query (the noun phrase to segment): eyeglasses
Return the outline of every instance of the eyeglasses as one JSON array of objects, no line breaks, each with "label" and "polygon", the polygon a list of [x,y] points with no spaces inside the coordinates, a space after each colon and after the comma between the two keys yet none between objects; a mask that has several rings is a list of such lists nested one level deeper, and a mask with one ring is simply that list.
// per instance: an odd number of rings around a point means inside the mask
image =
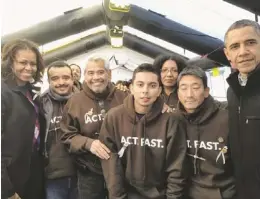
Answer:
[{"label": "eyeglasses", "polygon": [[172,74],[174,73],[178,73],[178,70],[174,69],[168,69],[164,68],[166,69],[161,69],[161,73],[166,74],[169,72]]},{"label": "eyeglasses", "polygon": [[36,67],[37,63],[29,61],[20,61],[16,60],[14,61],[21,65],[25,67],[26,66],[29,64],[31,67]]}]

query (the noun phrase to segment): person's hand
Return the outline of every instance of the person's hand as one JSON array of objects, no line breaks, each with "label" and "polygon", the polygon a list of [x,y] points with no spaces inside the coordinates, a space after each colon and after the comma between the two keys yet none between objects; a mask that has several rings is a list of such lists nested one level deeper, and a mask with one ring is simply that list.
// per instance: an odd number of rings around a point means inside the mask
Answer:
[{"label": "person's hand", "polygon": [[129,89],[125,86],[122,84],[117,84],[116,87],[118,90],[124,91],[128,91]]},{"label": "person's hand", "polygon": [[163,110],[162,108],[162,113],[168,112],[166,113],[172,113],[176,110],[174,108],[170,108],[167,104],[164,103]]},{"label": "person's hand", "polygon": [[16,193],[14,195],[8,198],[9,199],[21,199],[19,195]]},{"label": "person's hand", "polygon": [[109,159],[110,155],[109,157],[110,150],[103,144],[98,140],[94,140],[91,145],[90,150],[92,153],[102,159],[107,159],[105,160]]}]

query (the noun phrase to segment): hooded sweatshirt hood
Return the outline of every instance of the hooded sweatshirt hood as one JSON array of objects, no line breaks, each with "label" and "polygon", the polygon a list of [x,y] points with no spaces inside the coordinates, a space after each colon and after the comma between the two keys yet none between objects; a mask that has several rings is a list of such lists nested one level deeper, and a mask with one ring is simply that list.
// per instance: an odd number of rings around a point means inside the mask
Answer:
[{"label": "hooded sweatshirt hood", "polygon": [[[161,112],[163,108],[164,103],[162,99],[160,98],[158,98],[154,103],[152,106],[151,110],[146,114],[145,115],[145,119],[148,123],[152,121],[161,114]],[[127,113],[129,117],[133,124],[134,123],[137,121],[136,113],[134,105],[134,97],[131,95],[129,95],[129,96],[125,98],[123,105],[126,110]]]},{"label": "hooded sweatshirt hood", "polygon": [[184,107],[181,103],[178,104],[178,108],[182,113],[186,119],[190,122],[194,124],[201,124],[205,122],[210,119],[210,118],[218,109],[218,107],[213,98],[210,94],[199,107],[192,113],[187,113]]},{"label": "hooded sweatshirt hood", "polygon": [[109,82],[108,85],[102,93],[94,93],[88,86],[86,82],[84,82],[83,85],[83,90],[87,96],[93,100],[103,100],[108,99],[106,100],[111,100],[111,97],[112,99],[114,93],[116,90],[115,86],[111,85],[113,84]]}]

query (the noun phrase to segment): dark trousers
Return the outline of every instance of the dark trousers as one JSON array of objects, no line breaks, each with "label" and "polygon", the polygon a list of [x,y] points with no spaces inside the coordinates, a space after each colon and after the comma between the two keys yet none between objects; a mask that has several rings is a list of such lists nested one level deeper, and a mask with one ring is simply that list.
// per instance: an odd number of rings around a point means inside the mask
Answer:
[{"label": "dark trousers", "polygon": [[46,199],[76,199],[78,198],[77,189],[77,178],[75,177],[65,177],[61,178],[49,180],[46,181]]},{"label": "dark trousers", "polygon": [[100,175],[90,171],[78,171],[78,189],[79,199],[106,199],[107,197],[107,192],[105,187],[105,183],[103,175]]},{"label": "dark trousers", "polygon": [[44,175],[44,166],[43,157],[37,152],[36,152],[32,154],[31,163],[31,171],[29,179],[27,183],[26,184],[24,194],[21,196],[19,196],[23,199],[45,199],[45,190],[44,186],[45,186],[44,180],[45,182]]}]

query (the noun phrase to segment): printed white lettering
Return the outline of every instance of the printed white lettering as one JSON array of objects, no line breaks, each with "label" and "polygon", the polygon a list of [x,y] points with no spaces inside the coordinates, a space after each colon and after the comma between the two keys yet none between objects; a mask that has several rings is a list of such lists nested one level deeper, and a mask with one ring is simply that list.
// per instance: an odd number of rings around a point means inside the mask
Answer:
[{"label": "printed white lettering", "polygon": [[159,139],[140,138],[136,137],[128,137],[122,136],[121,139],[121,143],[125,143],[130,144],[144,146],[148,146],[152,148],[164,148],[163,144],[162,146],[163,140]]},{"label": "printed white lettering", "polygon": [[213,149],[212,142],[206,142],[207,146],[207,148],[208,150],[212,150]]},{"label": "printed white lettering", "polygon": [[190,148],[198,148],[208,150],[214,150],[219,151],[220,149],[218,147],[220,143],[218,142],[202,141],[195,140],[193,141],[194,145],[192,147],[192,141],[190,140],[186,140],[187,143],[187,147]]},{"label": "printed white lettering", "polygon": [[198,140],[195,140],[194,143],[194,148],[198,148],[198,144],[199,144]]},{"label": "printed white lettering", "polygon": [[99,121],[103,121],[104,119],[103,115],[101,114],[93,114],[93,109],[92,109],[84,115],[85,124],[91,123],[95,122],[94,123]]},{"label": "printed white lettering", "polygon": [[187,147],[190,148],[191,148],[190,141],[191,140],[186,140],[187,142]]},{"label": "printed white lettering", "polygon": [[51,123],[56,123],[56,124],[60,123],[60,122],[62,118],[62,116],[56,116],[51,119]]},{"label": "printed white lettering", "polygon": [[97,119],[97,115],[93,115],[92,117],[92,121],[95,122],[99,121]]},{"label": "printed white lettering", "polygon": [[131,141],[132,138],[131,137],[127,137],[126,139],[128,144],[133,144]]},{"label": "printed white lettering", "polygon": [[201,140],[199,148],[202,148],[207,149],[205,143],[202,141]]},{"label": "printed white lettering", "polygon": [[92,121],[88,115],[86,119],[85,117],[85,123],[87,124],[88,123],[92,123]]},{"label": "printed white lettering", "polygon": [[133,141],[134,139],[133,143],[134,145],[138,145],[138,137],[132,137]]}]

